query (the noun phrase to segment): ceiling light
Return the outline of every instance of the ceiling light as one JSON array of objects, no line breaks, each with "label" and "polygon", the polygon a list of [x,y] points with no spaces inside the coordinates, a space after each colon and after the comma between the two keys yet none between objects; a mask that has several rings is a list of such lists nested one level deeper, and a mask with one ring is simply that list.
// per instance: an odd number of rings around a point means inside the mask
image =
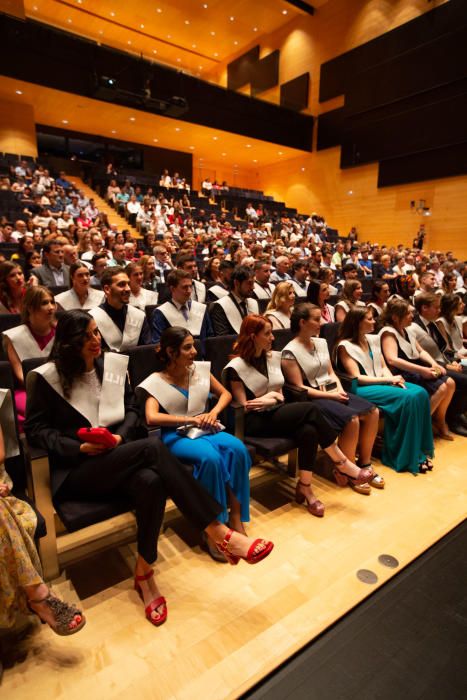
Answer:
[{"label": "ceiling light", "polygon": [[234,15],[233,17],[232,15],[229,19],[231,20],[229,21],[234,21],[235,19]]},{"label": "ceiling light", "polygon": [[203,6],[204,9],[208,9],[208,4],[204,3]]},{"label": "ceiling light", "polygon": [[304,172],[305,172],[306,168],[305,167],[301,167],[301,171]]},{"label": "ceiling light", "polygon": [[62,121],[63,124],[68,124],[69,122],[68,120],[64,119]]},{"label": "ceiling light", "polygon": [[154,137],[153,142],[157,143],[159,141],[157,140],[159,139],[155,138]]},{"label": "ceiling light", "polygon": [[20,90],[16,90],[16,92],[15,90],[16,94],[21,95],[24,93]]},{"label": "ceiling light", "polygon": [[111,17],[115,17],[115,12],[111,11],[110,14]]},{"label": "ceiling light", "polygon": [[189,146],[190,151],[191,150],[194,150],[196,148],[193,146]]},{"label": "ceiling light", "polygon": [[112,130],[111,132],[112,134],[116,134],[118,132],[116,130]]},{"label": "ceiling light", "polygon": [[218,140],[219,137],[215,136],[211,137],[214,139],[212,140]]},{"label": "ceiling light", "polygon": [[103,35],[104,31],[103,33],[103,30],[99,30],[99,35]]},{"label": "ceiling light", "polygon": [[349,195],[353,195],[353,190],[350,190],[346,193]]},{"label": "ceiling light", "polygon": [[253,32],[257,32],[258,30],[257,26],[256,28],[255,26],[253,29]]},{"label": "ceiling light", "polygon": [[238,45],[239,42],[237,41],[232,42],[235,44],[233,45]]},{"label": "ceiling light", "polygon": [[168,39],[171,39],[172,37],[169,33],[167,36]]},{"label": "ceiling light", "polygon": [[217,52],[213,54],[215,56],[213,57],[218,57],[219,55]]},{"label": "ceiling light", "polygon": [[127,44],[128,42],[128,45],[130,45],[132,44],[131,40],[128,40]]},{"label": "ceiling light", "polygon": [[185,20],[185,25],[190,25],[190,21],[189,20]]},{"label": "ceiling light", "polygon": [[83,0],[77,0],[78,4],[82,4]]},{"label": "ceiling light", "polygon": [[216,32],[214,31],[212,31],[210,32],[211,36],[215,36]]},{"label": "ceiling light", "polygon": [[181,128],[180,127],[176,127],[175,130],[176,132],[180,132],[181,130]]},{"label": "ceiling light", "polygon": [[157,50],[153,49],[153,54],[157,54]]},{"label": "ceiling light", "polygon": [[71,24],[72,23],[72,19],[70,18],[68,18],[67,21],[67,23]]},{"label": "ceiling light", "polygon": [[143,29],[144,29],[145,25],[144,24],[140,24],[140,28]]},{"label": "ceiling light", "polygon": [[289,10],[286,9],[282,10],[282,14],[285,15],[289,14],[288,13],[288,11]]},{"label": "ceiling light", "polygon": [[228,153],[223,152],[221,155],[225,157],[227,154]]},{"label": "ceiling light", "polygon": [[157,8],[156,11],[158,13],[162,13],[162,9],[161,8]]},{"label": "ceiling light", "polygon": [[257,163],[259,161],[257,159],[253,159],[253,163]]},{"label": "ceiling light", "polygon": [[246,144],[246,148],[251,148],[252,146],[250,144]]},{"label": "ceiling light", "polygon": [[284,152],[280,151],[279,150],[278,155],[283,155],[283,153]]},{"label": "ceiling light", "polygon": [[203,68],[203,66],[198,66],[198,70],[199,68],[200,72]]},{"label": "ceiling light", "polygon": [[38,9],[38,7],[37,6],[33,6],[33,11],[37,11]]},{"label": "ceiling light", "polygon": [[181,58],[177,58],[177,62],[179,62],[180,63],[182,59]]},{"label": "ceiling light", "polygon": [[196,44],[192,44],[192,48],[196,49],[195,48],[198,46]]},{"label": "ceiling light", "polygon": [[129,120],[133,122],[136,120],[135,117],[130,117]]}]

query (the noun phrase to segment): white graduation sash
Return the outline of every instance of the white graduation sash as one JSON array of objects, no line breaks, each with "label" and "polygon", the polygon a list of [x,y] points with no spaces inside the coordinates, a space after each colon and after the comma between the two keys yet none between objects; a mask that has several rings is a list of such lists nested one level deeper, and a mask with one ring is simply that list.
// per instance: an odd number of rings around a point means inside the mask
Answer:
[{"label": "white graduation sash", "polygon": [[100,332],[110,350],[118,352],[127,350],[137,346],[139,338],[145,317],[144,312],[132,306],[128,305],[127,312],[123,334],[105,311],[105,310],[99,307],[90,310],[90,314],[94,317],[98,326]]},{"label": "white graduation sash", "polygon": [[17,439],[17,435],[12,397],[11,392],[7,389],[0,389],[0,421],[4,440],[5,458],[17,456],[20,452]]},{"label": "white graduation sash", "polygon": [[267,299],[272,297],[273,290],[273,286],[268,282],[267,289],[255,281],[253,290],[258,299]]},{"label": "white graduation sash", "polygon": [[[243,320],[240,311],[233,300],[229,294],[214,303],[220,305],[223,309],[227,317],[229,322],[234,329],[236,333],[240,333],[240,328]],[[257,301],[250,298],[246,298],[247,314],[258,314],[259,312]]]},{"label": "white graduation sash", "polygon": [[54,341],[54,337],[50,340],[46,346],[41,350],[38,344],[27,325],[25,324],[3,331],[3,334],[9,338],[21,362],[28,359],[44,357],[48,357],[52,348]]},{"label": "white graduation sash", "polygon": [[103,301],[105,296],[103,291],[98,290],[91,288],[89,288],[87,296],[82,306],[77,295],[74,288],[56,295],[54,297],[56,302],[66,311],[76,309],[88,310],[100,305]]},{"label": "white graduation sash", "polygon": [[306,297],[308,288],[309,282],[305,281],[305,287],[301,287],[296,281],[292,279],[291,282],[293,286],[296,296],[302,297]]},{"label": "white graduation sash", "polygon": [[185,319],[183,314],[172,302],[168,301],[161,305],[158,309],[164,316],[171,326],[179,326],[188,330],[194,336],[200,336],[203,321],[206,310],[206,305],[196,301],[191,301],[191,307],[188,313],[188,319]]},{"label": "white graduation sash", "polygon": [[368,306],[376,311],[377,315],[378,316],[382,314],[384,310],[385,309],[374,302],[370,302],[369,301]]},{"label": "white graduation sash", "polygon": [[462,331],[462,316],[454,316],[454,322],[451,327],[443,316],[438,319],[441,322],[445,329],[449,340],[449,344],[455,352],[462,352],[464,349]]},{"label": "white graduation sash", "polygon": [[380,377],[384,375],[382,363],[382,357],[380,339],[379,335],[367,334],[366,338],[373,356],[372,358],[369,353],[363,351],[359,345],[355,344],[348,340],[344,340],[339,343],[338,347],[343,346],[354,360],[363,367],[366,375],[372,377]]},{"label": "white graduation sash", "polygon": [[406,328],[408,340],[402,335],[392,326],[386,326],[381,329],[379,334],[382,338],[383,333],[387,332],[392,334],[395,337],[398,344],[402,350],[409,359],[419,359],[420,354],[416,346],[416,338],[410,328]]},{"label": "white graduation sash", "polygon": [[311,387],[317,388],[322,385],[326,384],[330,378],[328,371],[330,360],[328,348],[326,340],[322,338],[312,338],[315,348],[315,352],[310,352],[299,340],[295,338],[285,346],[282,352],[289,351],[293,354],[298,364],[306,376]]},{"label": "white graduation sash", "polygon": [[198,361],[194,363],[194,371],[190,374],[187,399],[182,392],[170,384],[161,377],[160,373],[153,373],[141,383],[138,385],[137,389],[143,389],[156,399],[169,415],[180,415],[196,416],[205,411],[210,388],[210,374],[211,362],[206,362]]},{"label": "white graduation sash", "polygon": [[229,294],[229,290],[225,288],[218,284],[217,284],[210,287],[209,291],[217,297],[217,299],[223,298],[223,297],[228,295]]},{"label": "white graduation sash", "polygon": [[204,304],[206,300],[206,289],[205,285],[197,280],[193,280],[193,287],[191,297],[192,300]]},{"label": "white graduation sash", "polygon": [[257,398],[262,396],[271,391],[279,391],[284,383],[284,379],[281,368],[281,353],[278,351],[272,351],[268,354],[267,361],[268,378],[266,377],[248,363],[239,357],[232,359],[223,370],[223,375],[228,367],[232,367],[237,373],[243,382],[248,388]]},{"label": "white graduation sash", "polygon": [[89,407],[89,386],[82,382],[78,382],[73,386],[70,398],[65,398],[55,363],[49,362],[33,370],[43,377],[56,393],[91,423],[92,427],[106,427],[123,421],[125,414],[124,393],[129,357],[118,353],[108,352],[104,354],[104,367],[98,413],[98,426],[92,425],[93,417]]},{"label": "white graduation sash", "polygon": [[158,292],[145,289],[146,288],[140,288],[140,293],[136,296],[131,293],[129,299],[129,304],[144,311],[145,307],[149,305],[157,305],[158,301]]},{"label": "white graduation sash", "polygon": [[280,324],[283,329],[287,329],[290,328],[290,318],[284,313],[278,310],[270,310],[265,313],[266,317],[273,316]]}]

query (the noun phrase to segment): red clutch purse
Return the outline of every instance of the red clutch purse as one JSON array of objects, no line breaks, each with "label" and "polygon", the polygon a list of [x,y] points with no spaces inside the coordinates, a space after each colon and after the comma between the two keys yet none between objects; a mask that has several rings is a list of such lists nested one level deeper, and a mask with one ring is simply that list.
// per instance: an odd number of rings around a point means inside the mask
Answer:
[{"label": "red clutch purse", "polygon": [[112,448],[116,446],[117,442],[115,438],[106,427],[101,427],[87,428],[85,427],[79,429],[77,432],[78,437],[84,442],[88,442],[90,443],[104,445],[108,448]]}]

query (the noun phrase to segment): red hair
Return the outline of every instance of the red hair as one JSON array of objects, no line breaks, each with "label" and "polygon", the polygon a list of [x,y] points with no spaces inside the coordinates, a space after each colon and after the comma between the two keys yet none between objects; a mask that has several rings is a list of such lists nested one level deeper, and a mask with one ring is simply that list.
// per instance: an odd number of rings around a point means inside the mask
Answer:
[{"label": "red hair", "polygon": [[250,314],[243,319],[238,337],[233,347],[233,356],[240,357],[244,360],[249,363],[255,355],[255,350],[254,337],[268,325],[272,326],[271,322],[264,316],[256,314]]}]

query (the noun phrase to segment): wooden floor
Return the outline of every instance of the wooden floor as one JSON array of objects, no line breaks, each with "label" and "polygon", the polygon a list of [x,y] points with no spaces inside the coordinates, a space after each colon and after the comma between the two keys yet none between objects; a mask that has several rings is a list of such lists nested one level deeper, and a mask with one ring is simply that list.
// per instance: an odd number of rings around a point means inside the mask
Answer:
[{"label": "wooden floor", "polygon": [[[255,567],[241,563],[236,567],[214,563],[193,544],[193,535],[180,518],[161,537],[157,574],[159,584],[168,601],[169,615],[166,625],[156,629],[144,620],[142,605],[132,588],[130,573],[134,548],[124,547],[71,567],[66,573],[80,596],[89,623],[77,636],[61,639],[43,626],[23,642],[24,659],[5,671],[0,695],[11,700],[52,700],[114,699],[134,697],[140,700],[160,699],[235,698],[338,619],[398,571],[378,564],[379,554],[392,554],[405,566],[466,517],[467,438],[458,438],[452,443],[436,441],[435,471],[426,475],[397,474],[390,469],[377,467],[387,480],[387,488],[365,497],[316,478],[316,492],[326,505],[326,514],[322,521],[309,515],[304,508],[290,503],[291,481],[262,486],[252,493],[252,535],[266,535],[276,543],[271,557]],[[376,587],[358,581],[356,571],[362,568],[370,569],[378,575]],[[57,588],[70,599],[70,581],[60,583]]]}]

